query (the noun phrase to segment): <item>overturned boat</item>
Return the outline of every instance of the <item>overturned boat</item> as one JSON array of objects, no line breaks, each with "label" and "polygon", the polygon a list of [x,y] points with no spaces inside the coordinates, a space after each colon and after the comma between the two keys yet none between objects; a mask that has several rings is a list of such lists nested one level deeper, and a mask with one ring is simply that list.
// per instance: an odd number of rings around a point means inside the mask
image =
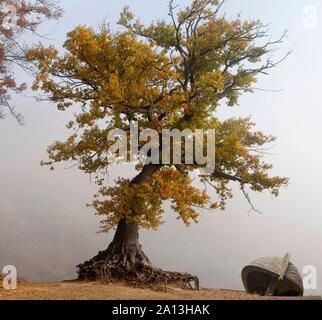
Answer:
[{"label": "overturned boat", "polygon": [[259,294],[263,296],[303,296],[304,291],[302,277],[298,270],[290,261],[290,254],[288,254],[284,257],[263,257],[254,261],[245,267],[242,271],[242,281],[247,292],[253,294]]}]

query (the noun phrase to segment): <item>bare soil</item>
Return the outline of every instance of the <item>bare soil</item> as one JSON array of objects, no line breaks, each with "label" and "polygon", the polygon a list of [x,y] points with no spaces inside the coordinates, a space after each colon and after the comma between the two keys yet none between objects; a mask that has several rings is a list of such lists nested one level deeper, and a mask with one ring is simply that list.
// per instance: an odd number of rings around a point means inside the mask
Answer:
[{"label": "bare soil", "polygon": [[261,299],[261,296],[251,295],[244,292],[218,289],[201,289],[200,291],[192,290],[185,290],[177,288],[167,288],[166,292],[163,290],[157,290],[141,288],[137,288],[121,284],[106,284],[95,282],[68,281],[57,283],[34,283],[22,282],[18,283],[17,289],[8,291],[0,288],[0,300],[224,300],[254,300]]},{"label": "bare soil", "polygon": [[[251,300],[272,299],[281,300],[293,298],[281,297],[271,297],[271,298],[248,294],[242,291],[236,291],[224,289],[205,289],[203,288],[198,291],[194,290],[185,290],[177,288],[167,288],[167,290],[156,290],[144,288],[137,288],[120,283],[116,284],[105,284],[98,282],[83,282],[74,280],[56,283],[31,283],[23,281],[19,281],[16,290],[5,290],[0,287],[0,300]],[[321,297],[301,297],[292,299],[307,300],[314,300],[321,299]]]}]

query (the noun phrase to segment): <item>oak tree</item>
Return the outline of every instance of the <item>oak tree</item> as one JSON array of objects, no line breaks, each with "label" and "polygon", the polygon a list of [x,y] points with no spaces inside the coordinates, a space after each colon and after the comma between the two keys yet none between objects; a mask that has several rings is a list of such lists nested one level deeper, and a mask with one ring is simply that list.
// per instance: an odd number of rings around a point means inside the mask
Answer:
[{"label": "oak tree", "polygon": [[[222,121],[217,116],[218,106],[236,106],[241,93],[253,92],[258,75],[265,74],[279,62],[269,59],[271,50],[283,40],[284,35],[275,41],[269,40],[267,27],[259,21],[242,21],[240,17],[229,21],[221,12],[222,3],[217,0],[194,0],[188,8],[178,9],[170,0],[169,7],[169,19],[156,21],[147,26],[143,25],[127,7],[121,14],[119,32],[112,32],[108,26],[104,26],[97,32],[86,26],[79,26],[68,34],[63,54],[53,47],[39,46],[28,52],[28,59],[34,62],[37,68],[33,89],[42,91],[60,110],[75,109],[76,116],[66,125],[73,132],[66,141],[54,143],[48,150],[49,160],[44,163],[51,166],[64,161],[72,161],[87,174],[95,174],[99,190],[91,205],[102,218],[101,231],[106,232],[116,228],[115,236],[108,248],[77,267],[80,279],[121,278],[140,283],[179,281],[185,285],[195,280],[198,287],[198,280],[193,275],[163,271],[153,266],[139,244],[139,228],[157,229],[163,222],[164,204],[167,200],[180,221],[187,225],[198,221],[200,209],[224,210],[226,202],[233,196],[231,185],[236,182],[251,205],[247,189],[258,192],[268,191],[276,197],[281,187],[287,184],[288,179],[268,174],[272,166],[264,161],[262,149],[276,138],[254,129],[254,123],[248,118],[235,118]],[[128,132],[132,122],[138,122],[140,131],[148,127],[162,133],[162,129],[216,129],[216,170],[210,175],[199,172],[201,183],[199,187],[192,184],[191,174],[202,167],[196,163],[187,165],[142,163],[137,166],[137,175],[131,180],[120,177],[113,185],[107,184],[101,174],[111,165],[108,154],[111,144],[106,137],[111,130],[119,128]],[[201,185],[210,185],[215,191],[217,196],[213,200]]]}]

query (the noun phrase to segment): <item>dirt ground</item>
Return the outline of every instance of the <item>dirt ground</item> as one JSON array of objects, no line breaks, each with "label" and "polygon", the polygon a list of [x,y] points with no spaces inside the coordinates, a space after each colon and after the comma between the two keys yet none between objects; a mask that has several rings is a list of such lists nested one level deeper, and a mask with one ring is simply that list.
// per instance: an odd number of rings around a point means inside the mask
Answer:
[{"label": "dirt ground", "polygon": [[[148,289],[136,288],[120,284],[105,284],[93,282],[66,281],[68,282],[50,283],[37,283],[19,282],[16,290],[9,290],[0,289],[0,300],[259,300],[264,298],[257,295],[251,295],[241,291],[236,291],[221,289],[201,289],[200,291],[188,290],[184,290],[176,288],[168,288],[167,292]],[[317,299],[321,297],[307,297],[299,299]],[[284,298],[269,298],[272,299],[286,299]]]},{"label": "dirt ground", "polygon": [[69,281],[71,282],[49,283],[26,283],[28,282],[19,283],[16,290],[9,290],[0,289],[0,300],[200,300],[254,300],[262,298],[255,295],[249,295],[244,292],[215,289],[201,289],[200,291],[186,290],[175,288],[168,288],[166,292],[148,289],[136,288],[120,284],[106,284],[90,282],[86,283],[77,281]]}]

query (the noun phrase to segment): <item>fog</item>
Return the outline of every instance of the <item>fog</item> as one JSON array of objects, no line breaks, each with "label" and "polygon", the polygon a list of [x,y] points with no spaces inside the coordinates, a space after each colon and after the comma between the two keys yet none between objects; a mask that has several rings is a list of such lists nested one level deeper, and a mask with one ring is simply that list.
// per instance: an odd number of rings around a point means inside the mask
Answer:
[{"label": "fog", "polygon": [[[241,11],[244,18],[259,18],[264,22],[270,23],[273,36],[277,37],[287,28],[288,36],[280,51],[273,53],[278,58],[291,49],[291,56],[268,75],[260,78],[256,87],[273,91],[258,91],[254,94],[247,94],[241,98],[239,108],[220,108],[220,116],[224,118],[251,115],[258,129],[279,136],[266,160],[274,164],[274,173],[291,178],[289,187],[282,190],[279,198],[274,199],[268,194],[251,194],[252,201],[263,214],[249,212],[249,205],[237,187],[235,195],[225,211],[201,212],[200,223],[187,228],[175,219],[176,215],[167,208],[165,217],[166,223],[157,231],[141,231],[141,242],[146,253],[154,264],[165,269],[191,272],[199,276],[203,287],[243,289],[240,274],[243,267],[252,260],[262,256],[292,254],[292,262],[301,270],[306,265],[316,266],[318,273],[318,289],[307,293],[322,294],[322,256],[319,249],[322,242],[322,204],[320,200],[322,189],[320,179],[322,175],[322,132],[321,83],[322,69],[321,54],[322,48],[321,31],[322,2],[311,0],[311,4],[315,6],[317,18],[315,28],[308,28],[305,24],[305,1],[298,0],[272,1],[259,0],[239,1],[228,0],[225,8],[227,15],[232,17]],[[31,281],[55,281],[76,277],[75,266],[107,247],[113,233],[106,235],[98,234],[99,220],[85,204],[91,201],[96,188],[89,177],[76,169],[67,169],[68,163],[51,173],[47,167],[40,167],[40,161],[46,159],[46,147],[55,141],[67,137],[68,132],[65,126],[71,115],[57,110],[54,105],[34,101],[28,93],[13,100],[27,120],[21,128],[11,116],[0,122],[0,268],[11,263],[17,267],[19,276]],[[43,41],[61,47],[66,33],[78,24],[87,24],[95,27],[105,19],[114,27],[123,6],[127,3],[146,23],[154,18],[167,18],[167,1],[106,0],[78,1],[64,0],[62,4],[66,15],[57,23],[48,23],[43,26],[41,32],[51,39]],[[129,176],[134,173],[127,167],[110,169],[111,179],[125,172]],[[19,71],[19,76],[30,83],[30,79]],[[176,1],[185,4],[190,1]]]}]

